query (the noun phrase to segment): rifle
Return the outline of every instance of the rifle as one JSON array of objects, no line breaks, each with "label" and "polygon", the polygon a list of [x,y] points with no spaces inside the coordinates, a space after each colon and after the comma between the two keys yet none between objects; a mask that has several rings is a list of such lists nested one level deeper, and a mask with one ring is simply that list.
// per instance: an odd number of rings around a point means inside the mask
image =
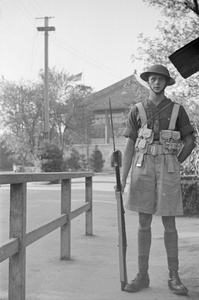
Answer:
[{"label": "rifle", "polygon": [[127,274],[126,259],[127,241],[125,223],[125,219],[124,212],[125,214],[123,203],[122,190],[120,178],[120,152],[117,150],[116,152],[115,145],[114,131],[113,124],[111,101],[109,96],[110,117],[113,141],[113,161],[115,169],[116,175],[116,186],[115,193],[117,204],[117,209],[118,229],[118,233],[119,255],[120,277],[121,286],[121,290],[123,291],[127,283]]}]

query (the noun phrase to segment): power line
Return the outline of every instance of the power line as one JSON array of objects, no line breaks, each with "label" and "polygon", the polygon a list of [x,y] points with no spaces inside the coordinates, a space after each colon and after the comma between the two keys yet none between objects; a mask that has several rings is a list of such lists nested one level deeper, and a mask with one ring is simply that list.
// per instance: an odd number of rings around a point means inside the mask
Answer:
[{"label": "power line", "polygon": [[[83,53],[76,49],[70,46],[64,42],[53,37],[55,42],[56,42],[58,46],[64,49],[68,49],[66,50],[71,53],[75,56],[77,56],[91,65],[114,76],[119,79],[123,78],[122,77],[120,74],[112,70],[111,69],[95,60],[84,53]],[[16,2],[13,0],[11,0],[12,2],[18,9],[28,20],[35,28],[35,24],[32,20],[36,19],[32,16],[32,12],[28,9],[27,8],[21,0],[20,1],[20,2]],[[33,1],[32,4],[34,4],[34,10],[37,11],[39,10],[39,15],[42,10],[41,8],[36,1]],[[38,19],[44,19],[41,17],[39,18],[35,18]],[[38,9],[35,8],[37,7]]]},{"label": "power line", "polygon": [[[25,6],[23,2],[21,1],[23,0],[19,0],[19,2],[15,2],[14,0],[11,0],[12,2],[18,9],[28,20],[35,28],[35,23],[33,23],[33,20],[35,20],[35,18],[32,13],[33,9],[34,10],[38,16],[38,14],[41,15],[46,15],[43,12],[43,11],[36,1],[33,1],[32,4],[36,5],[34,7],[34,9],[33,7],[28,9],[27,6]],[[29,6],[31,3],[31,2],[28,2]]]},{"label": "power line", "polygon": [[37,12],[37,14],[43,16],[41,15],[45,15],[45,13],[41,7],[42,6],[39,6],[36,0],[33,0],[32,2],[34,5]]},{"label": "power line", "polygon": [[[34,40],[33,40],[31,52],[28,60],[26,70],[27,70],[26,73],[31,72],[32,70],[32,68],[34,60],[34,55],[38,46],[38,41],[39,41],[38,37],[38,33],[37,32],[35,37],[34,35]],[[37,58],[38,60],[38,57]]]},{"label": "power line", "polygon": [[89,57],[89,56],[70,46],[64,42],[54,37],[52,39],[54,38],[54,40],[64,46],[61,47],[64,49],[66,49],[71,53],[76,56],[78,56],[83,60],[96,67],[102,70],[107,72],[112,75],[120,79],[123,77],[119,74],[115,72],[106,66]]},{"label": "power line", "polygon": [[11,0],[12,2],[19,10],[28,20],[35,28],[35,23],[32,22],[32,18],[34,21],[34,18],[28,11],[21,2],[22,6],[20,6],[13,0]]}]

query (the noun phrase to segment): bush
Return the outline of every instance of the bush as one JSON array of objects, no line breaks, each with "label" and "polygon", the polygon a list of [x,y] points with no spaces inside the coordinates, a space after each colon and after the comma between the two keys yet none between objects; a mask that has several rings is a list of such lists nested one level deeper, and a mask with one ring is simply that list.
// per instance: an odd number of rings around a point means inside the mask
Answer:
[{"label": "bush", "polygon": [[181,184],[182,188],[183,205],[184,213],[185,216],[191,216],[195,215],[199,216],[199,177],[193,176],[182,176]]},{"label": "bush", "polygon": [[91,167],[94,172],[101,172],[103,169],[104,164],[104,160],[102,158],[102,154],[98,148],[98,146],[96,145],[94,150],[90,158],[90,163]]},{"label": "bush", "polygon": [[9,149],[6,144],[6,141],[2,139],[0,142],[0,170],[12,170],[13,168],[13,163],[14,161],[12,157],[14,153],[11,151]]},{"label": "bush", "polygon": [[196,149],[193,149],[191,154],[189,156],[183,163],[181,166],[181,175],[190,175],[199,176],[199,148],[194,148]]},{"label": "bush", "polygon": [[85,156],[78,153],[78,151],[73,148],[69,158],[67,158],[64,162],[64,168],[63,166],[64,171],[75,171],[84,170],[85,168]]},{"label": "bush", "polygon": [[41,167],[42,171],[47,172],[61,172],[62,170],[63,158],[62,151],[56,145],[52,144],[45,144],[40,154],[41,163]]}]

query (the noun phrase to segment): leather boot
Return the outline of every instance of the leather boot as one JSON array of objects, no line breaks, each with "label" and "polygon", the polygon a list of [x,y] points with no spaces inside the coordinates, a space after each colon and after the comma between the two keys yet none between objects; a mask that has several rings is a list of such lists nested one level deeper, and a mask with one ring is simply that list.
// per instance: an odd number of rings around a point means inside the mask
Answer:
[{"label": "leather boot", "polygon": [[182,283],[180,279],[177,271],[170,271],[169,275],[168,284],[169,288],[172,290],[174,294],[181,295],[186,295],[188,294],[188,290]]},{"label": "leather boot", "polygon": [[140,273],[138,273],[134,280],[133,280],[125,286],[124,291],[126,291],[132,293],[140,291],[141,289],[148,288],[149,286],[150,281],[148,272],[144,274]]}]

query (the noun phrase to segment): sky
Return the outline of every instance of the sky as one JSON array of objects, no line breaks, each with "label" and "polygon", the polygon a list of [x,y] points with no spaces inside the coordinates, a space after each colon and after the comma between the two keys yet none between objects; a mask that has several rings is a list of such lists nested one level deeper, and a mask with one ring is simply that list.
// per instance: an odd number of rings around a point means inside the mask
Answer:
[{"label": "sky", "polygon": [[83,72],[82,83],[91,86],[96,92],[133,74],[135,69],[140,73],[143,67],[140,62],[132,63],[131,56],[136,53],[138,46],[138,34],[142,33],[146,36],[154,37],[157,32],[155,29],[161,16],[158,10],[147,5],[140,0],[0,0],[0,75],[6,79],[18,82],[23,81],[39,81],[39,71],[44,68],[44,33],[37,30],[37,27],[44,27],[44,17],[49,17],[49,26],[55,26],[55,31],[49,31],[48,48],[48,62],[49,68],[55,67],[58,71],[64,70],[71,75],[75,75]]}]

